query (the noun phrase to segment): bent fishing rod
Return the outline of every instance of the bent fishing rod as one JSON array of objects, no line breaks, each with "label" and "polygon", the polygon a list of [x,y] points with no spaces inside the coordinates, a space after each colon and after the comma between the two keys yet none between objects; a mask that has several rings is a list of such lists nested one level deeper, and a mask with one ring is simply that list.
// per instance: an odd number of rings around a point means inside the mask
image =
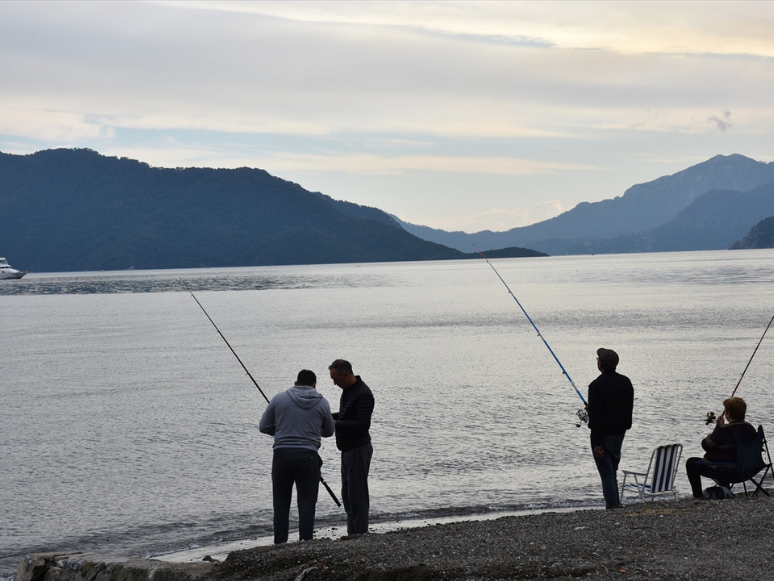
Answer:
[{"label": "bent fishing rod", "polygon": [[[769,328],[774,320],[774,315],[769,322],[762,335],[744,369],[730,397],[734,397],[734,396],[752,361]],[[716,421],[716,418],[714,412],[709,412],[706,417],[706,424],[710,424]],[[725,410],[721,413],[720,418],[723,418],[725,414]]]},{"label": "bent fishing rod", "polygon": [[[588,413],[585,408],[587,402],[567,372],[557,356],[552,349],[534,322],[515,295],[494,266],[488,259],[484,253],[474,243],[474,246],[504,285],[530,323],[537,333],[538,336],[549,351],[560,368],[563,374],[569,381],[576,393],[584,404],[584,408],[578,410],[576,414],[581,423],[587,423],[588,423]],[[576,427],[580,427],[580,423],[576,423]]]},{"label": "bent fishing rod", "polygon": [[[206,316],[238,361],[255,386],[267,402],[267,404],[271,402],[240,358],[223,334],[196,297],[186,282],[182,279],[180,279],[183,284],[202,311]],[[321,475],[320,477],[320,481],[336,504],[336,505],[340,507],[341,503],[333,491]]]}]

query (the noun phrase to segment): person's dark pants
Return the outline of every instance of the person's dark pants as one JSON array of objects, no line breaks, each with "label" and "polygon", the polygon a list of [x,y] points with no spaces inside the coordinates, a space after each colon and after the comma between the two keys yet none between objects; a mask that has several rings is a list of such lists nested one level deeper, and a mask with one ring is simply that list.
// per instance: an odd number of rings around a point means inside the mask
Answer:
[{"label": "person's dark pants", "polygon": [[604,499],[606,504],[606,508],[609,509],[620,505],[619,490],[617,480],[617,472],[620,461],[622,445],[625,434],[616,435],[607,434],[603,436],[602,443],[604,453],[602,458],[598,458],[593,452],[594,445],[592,443],[592,453],[601,479]]},{"label": "person's dark pants", "polygon": [[272,469],[274,524],[274,544],[287,543],[289,531],[289,513],[291,504],[293,484],[296,488],[299,517],[299,540],[312,540],[313,534],[315,513],[320,477],[320,460],[316,451],[299,448],[279,448],[274,450]]},{"label": "person's dark pants", "polygon": [[685,466],[688,479],[691,486],[692,492],[694,498],[703,498],[703,492],[701,482],[701,476],[713,479],[717,478],[721,480],[724,475],[730,474],[729,470],[719,470],[708,464],[703,458],[694,457],[688,459]]},{"label": "person's dark pants", "polygon": [[348,535],[364,534],[368,532],[368,525],[370,502],[367,480],[373,451],[371,442],[347,451],[342,452],[341,457],[342,499],[347,516],[347,529]]}]

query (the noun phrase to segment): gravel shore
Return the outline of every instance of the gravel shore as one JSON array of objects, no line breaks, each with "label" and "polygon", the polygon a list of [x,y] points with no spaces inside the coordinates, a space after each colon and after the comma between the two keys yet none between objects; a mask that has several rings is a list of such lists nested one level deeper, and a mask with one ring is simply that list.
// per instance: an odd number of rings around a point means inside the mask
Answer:
[{"label": "gravel shore", "polygon": [[755,580],[774,580],[774,500],[768,497],[748,498],[741,495],[729,500],[686,500],[637,503],[613,511],[591,510],[506,517],[497,520],[460,522],[336,540],[325,539],[232,552],[225,561],[216,565],[209,576],[216,581],[329,581],[336,580],[375,581],[554,579]]}]

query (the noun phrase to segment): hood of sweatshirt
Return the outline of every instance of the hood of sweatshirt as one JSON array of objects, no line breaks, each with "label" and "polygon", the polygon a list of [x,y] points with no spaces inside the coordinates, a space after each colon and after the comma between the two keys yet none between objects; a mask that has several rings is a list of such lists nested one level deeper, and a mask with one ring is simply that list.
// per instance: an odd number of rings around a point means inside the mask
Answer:
[{"label": "hood of sweatshirt", "polygon": [[289,389],[286,392],[292,401],[301,408],[306,410],[312,408],[317,405],[323,396],[313,387],[309,386],[294,386]]}]

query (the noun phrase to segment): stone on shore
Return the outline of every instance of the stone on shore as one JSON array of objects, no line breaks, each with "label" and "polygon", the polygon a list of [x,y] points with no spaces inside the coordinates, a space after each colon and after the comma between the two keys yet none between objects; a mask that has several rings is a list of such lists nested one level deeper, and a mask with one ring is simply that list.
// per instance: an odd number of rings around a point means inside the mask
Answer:
[{"label": "stone on shore", "polygon": [[202,581],[212,574],[214,563],[170,563],[152,559],[135,559],[84,553],[42,553],[33,555],[21,561],[13,581]]}]

